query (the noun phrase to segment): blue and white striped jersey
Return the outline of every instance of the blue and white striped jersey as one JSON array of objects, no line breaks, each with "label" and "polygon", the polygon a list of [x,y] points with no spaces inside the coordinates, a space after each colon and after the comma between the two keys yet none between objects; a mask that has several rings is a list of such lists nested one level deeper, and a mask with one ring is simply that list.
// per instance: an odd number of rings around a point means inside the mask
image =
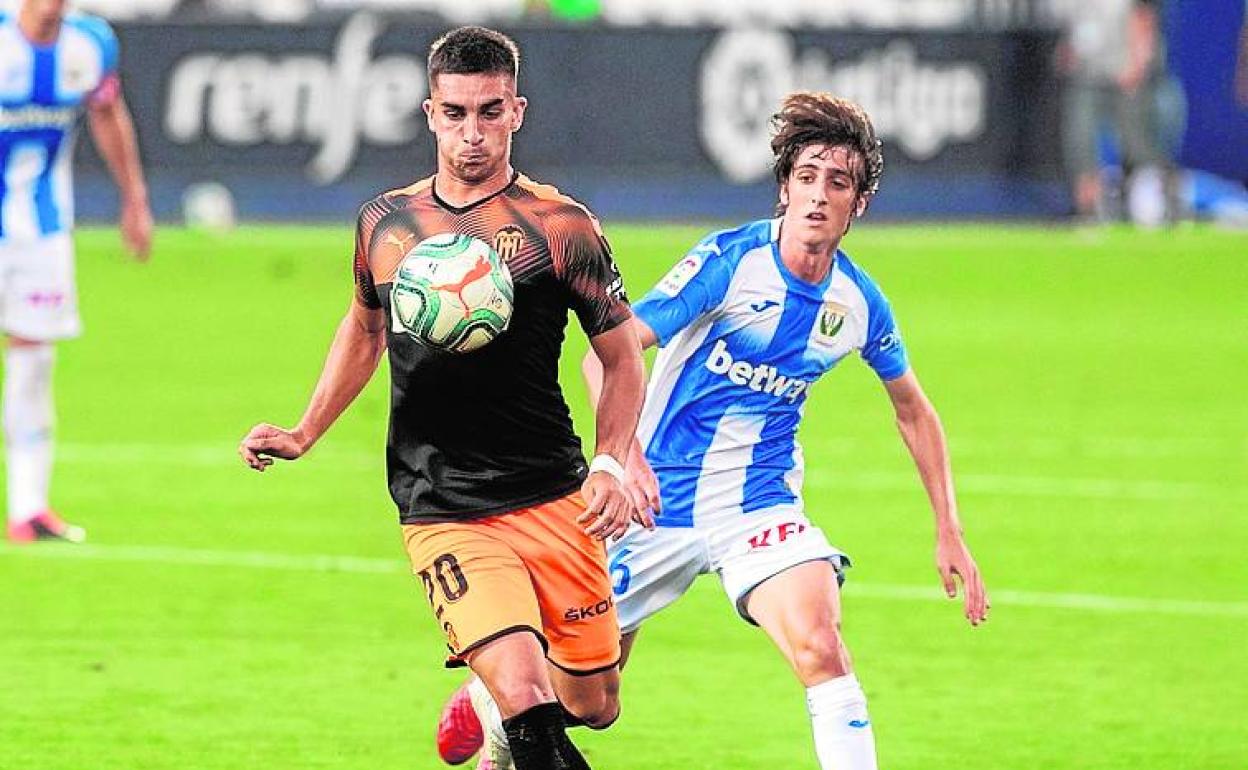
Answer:
[{"label": "blue and white striped jersey", "polygon": [[35,45],[28,40],[18,26],[16,16],[0,13],[0,241],[28,240],[68,230],[73,221],[73,198],[70,166],[77,123],[85,105],[92,99],[116,97],[118,45],[111,28],[99,18],[78,14],[66,14],[57,41],[48,45]]},{"label": "blue and white striped jersey", "polygon": [[662,509],[658,522],[664,526],[692,526],[710,515],[745,514],[800,501],[804,461],[795,435],[812,382],[856,350],[883,381],[901,377],[908,369],[907,357],[887,300],[870,277],[839,250],[827,277],[817,285],[796,277],[782,263],[779,251],[779,220],[764,220],[707,236],[634,307],[636,315],[654,330],[661,346],[652,373],[637,435],[660,482]]}]

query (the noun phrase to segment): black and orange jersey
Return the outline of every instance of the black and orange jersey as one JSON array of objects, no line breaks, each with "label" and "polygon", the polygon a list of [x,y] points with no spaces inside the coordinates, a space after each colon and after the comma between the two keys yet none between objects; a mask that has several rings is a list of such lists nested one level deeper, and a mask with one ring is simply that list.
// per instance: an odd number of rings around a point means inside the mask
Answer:
[{"label": "black and orange jersey", "polygon": [[404,524],[482,517],[552,501],[580,487],[587,468],[558,380],[558,364],[570,308],[590,338],[613,328],[631,316],[620,275],[595,217],[583,206],[553,189],[517,174],[503,191],[464,207],[454,207],[439,198],[432,177],[373,199],[360,210],[354,268],[358,302],[391,313],[390,290],[402,258],[421,240],[444,232],[470,235],[490,243],[506,263],[515,283],[514,311],[507,331],[484,347],[466,354],[437,351],[386,325],[392,386],[387,461],[389,488]]}]

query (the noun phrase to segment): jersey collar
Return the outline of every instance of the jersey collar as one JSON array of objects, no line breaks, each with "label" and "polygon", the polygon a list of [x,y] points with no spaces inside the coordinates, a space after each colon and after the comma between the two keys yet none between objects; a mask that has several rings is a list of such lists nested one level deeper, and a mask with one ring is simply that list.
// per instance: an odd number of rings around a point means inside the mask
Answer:
[{"label": "jersey collar", "polygon": [[516,182],[520,175],[519,171],[513,169],[513,173],[507,184],[494,193],[460,207],[454,206],[441,198],[437,191],[435,175],[431,184],[432,196],[434,200],[438,205],[454,214],[460,215],[468,212],[490,201],[508,191]]}]

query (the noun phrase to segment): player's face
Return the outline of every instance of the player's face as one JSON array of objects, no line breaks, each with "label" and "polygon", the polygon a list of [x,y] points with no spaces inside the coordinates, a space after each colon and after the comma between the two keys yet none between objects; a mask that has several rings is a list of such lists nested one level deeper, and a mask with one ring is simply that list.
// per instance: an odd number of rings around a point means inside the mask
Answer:
[{"label": "player's face", "polygon": [[66,0],[24,0],[20,10],[21,15],[27,19],[42,31],[51,28],[55,28],[61,20],[65,12]]},{"label": "player's face", "polygon": [[866,199],[858,194],[855,170],[862,159],[843,146],[830,147],[818,144],[804,147],[795,159],[794,166],[780,192],[781,203],[786,207],[782,224],[786,231],[809,243],[835,243],[844,235],[854,217],[861,214],[866,205]]},{"label": "player's face", "polygon": [[436,137],[440,172],[445,169],[461,181],[471,184],[480,183],[506,170],[510,160],[511,135],[522,126],[526,100],[516,95],[514,79],[504,74],[485,73],[481,74],[442,74],[434,81],[431,97],[424,102],[429,127]]}]

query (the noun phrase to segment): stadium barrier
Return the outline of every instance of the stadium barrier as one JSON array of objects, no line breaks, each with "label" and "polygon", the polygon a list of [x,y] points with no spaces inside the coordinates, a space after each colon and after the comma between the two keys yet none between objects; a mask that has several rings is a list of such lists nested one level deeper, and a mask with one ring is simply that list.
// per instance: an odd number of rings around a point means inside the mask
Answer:
[{"label": "stadium barrier", "polygon": [[[623,28],[550,28],[510,28],[526,55],[519,89],[531,99],[526,125],[517,138],[515,165],[536,178],[556,184],[612,219],[734,219],[765,214],[775,201],[767,144],[768,118],[784,93],[796,88],[830,90],[866,105],[885,143],[886,171],[874,215],[914,217],[1046,217],[1062,214],[1066,200],[1059,176],[1058,85],[1049,74],[1054,36],[1040,31],[885,33],[879,32]],[[126,94],[135,115],[158,217],[177,219],[185,190],[201,182],[228,188],[243,219],[350,221],[362,200],[430,173],[435,155],[420,106],[427,92],[423,54],[440,29],[363,12],[338,20],[305,25],[119,24]],[[80,215],[88,219],[112,215],[106,175],[97,158],[80,165]]]}]

